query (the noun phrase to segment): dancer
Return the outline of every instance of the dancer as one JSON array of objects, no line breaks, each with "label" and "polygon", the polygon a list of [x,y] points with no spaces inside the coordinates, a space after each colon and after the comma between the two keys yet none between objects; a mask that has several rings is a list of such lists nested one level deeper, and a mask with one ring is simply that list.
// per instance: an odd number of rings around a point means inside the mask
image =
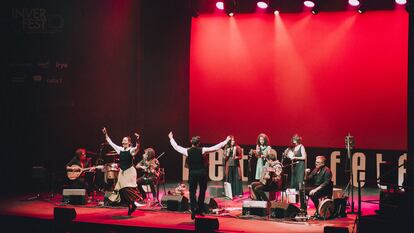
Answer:
[{"label": "dancer", "polygon": [[120,170],[116,184],[114,190],[117,194],[109,197],[110,200],[115,202],[119,201],[128,205],[128,215],[130,215],[134,212],[137,207],[136,201],[142,199],[137,189],[137,175],[136,170],[133,165],[133,160],[135,156],[139,150],[139,136],[136,132],[135,134],[137,142],[135,146],[136,147],[132,147],[131,138],[129,137],[124,137],[122,141],[122,147],[117,145],[113,143],[108,134],[106,128],[103,128],[102,131],[105,136],[107,142],[119,155]]},{"label": "dancer", "polygon": [[[174,149],[182,155],[187,156],[189,172],[189,187],[191,207],[191,219],[194,221],[196,214],[203,216],[203,212],[205,211],[205,207],[204,203],[207,186],[208,169],[205,164],[203,156],[205,153],[212,152],[218,150],[227,144],[231,139],[229,135],[223,142],[211,147],[200,147],[200,137],[196,136],[192,137],[191,142],[191,147],[186,149],[182,147],[177,144],[173,137],[173,133],[171,131],[168,135],[171,144]],[[196,202],[196,193],[197,185],[199,185],[199,192],[198,199]]]}]

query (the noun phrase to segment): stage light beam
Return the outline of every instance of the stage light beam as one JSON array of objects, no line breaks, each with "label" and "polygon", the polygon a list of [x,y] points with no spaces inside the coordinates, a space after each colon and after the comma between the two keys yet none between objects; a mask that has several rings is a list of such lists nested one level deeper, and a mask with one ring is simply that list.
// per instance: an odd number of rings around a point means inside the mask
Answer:
[{"label": "stage light beam", "polygon": [[220,10],[224,10],[224,3],[222,1],[218,1],[217,3],[216,1],[216,8]]}]

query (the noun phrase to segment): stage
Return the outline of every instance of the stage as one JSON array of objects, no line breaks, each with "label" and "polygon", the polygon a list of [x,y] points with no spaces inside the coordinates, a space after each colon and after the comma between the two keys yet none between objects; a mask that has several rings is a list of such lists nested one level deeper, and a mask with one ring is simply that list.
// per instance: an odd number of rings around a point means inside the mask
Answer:
[{"label": "stage", "polygon": [[[103,206],[103,196],[99,195],[93,200],[84,205],[70,205],[62,203],[62,194],[56,194],[52,197],[49,193],[43,193],[40,199],[34,200],[28,200],[29,194],[23,195],[10,195],[2,199],[0,210],[2,225],[7,227],[8,231],[1,232],[54,232],[59,231],[58,226],[54,220],[54,208],[74,208],[76,212],[76,218],[70,226],[70,232],[128,232],[132,231],[159,232],[179,232],[194,231],[196,226],[190,218],[189,212],[170,211],[159,207],[144,206],[137,209],[131,216],[127,216],[127,208],[120,206]],[[350,214],[348,205],[347,210],[348,216],[326,220],[312,219],[305,221],[298,219],[284,219],[242,215],[242,202],[250,199],[246,184],[243,197],[229,200],[224,197],[218,197],[214,198],[220,210],[217,214],[207,214],[204,218],[217,218],[219,222],[219,232],[324,232],[324,227],[337,227],[348,228],[349,232],[355,231],[355,225],[356,214]],[[363,200],[373,200],[378,199],[379,190],[365,188],[363,192]],[[374,214],[378,208],[376,204],[363,203],[362,208],[363,215]],[[309,202],[308,215],[313,215],[315,211],[313,204]],[[357,210],[357,200],[355,191],[355,213]]]}]

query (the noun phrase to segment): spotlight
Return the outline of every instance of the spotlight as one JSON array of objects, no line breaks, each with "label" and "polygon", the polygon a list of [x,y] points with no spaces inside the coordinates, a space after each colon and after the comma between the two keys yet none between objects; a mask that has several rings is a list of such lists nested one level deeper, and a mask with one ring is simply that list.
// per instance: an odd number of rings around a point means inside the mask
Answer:
[{"label": "spotlight", "polygon": [[348,4],[354,7],[358,6],[360,4],[359,0],[348,0]]},{"label": "spotlight", "polygon": [[305,1],[304,0],[304,5],[307,7],[311,8],[315,6],[315,3],[312,1],[307,1],[309,0]]},{"label": "spotlight", "polygon": [[268,7],[268,3],[267,3],[263,1],[258,1],[257,3],[257,7],[261,8],[262,9],[266,9]]},{"label": "spotlight", "polygon": [[407,0],[395,0],[396,3],[400,5],[403,5],[407,3]]},{"label": "spotlight", "polygon": [[365,12],[367,10],[363,7],[359,7],[358,10],[357,10],[359,14],[361,14]]},{"label": "spotlight", "polygon": [[277,10],[275,10],[274,13],[274,15],[278,15],[280,12]]},{"label": "spotlight", "polygon": [[315,15],[319,13],[319,4],[314,4],[316,5],[312,8],[311,12],[314,16]]},{"label": "spotlight", "polygon": [[236,1],[234,0],[226,0],[224,3],[224,7],[227,15],[231,17],[234,16],[236,9]]},{"label": "spotlight", "polygon": [[217,3],[216,1],[216,8],[220,10],[224,10],[224,3],[222,1],[218,1]]}]

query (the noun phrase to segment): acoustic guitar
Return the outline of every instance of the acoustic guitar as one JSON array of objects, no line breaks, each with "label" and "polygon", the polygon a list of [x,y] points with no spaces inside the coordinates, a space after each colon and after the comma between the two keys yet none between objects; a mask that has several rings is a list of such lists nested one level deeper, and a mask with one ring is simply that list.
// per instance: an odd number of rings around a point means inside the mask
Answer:
[{"label": "acoustic guitar", "polygon": [[93,169],[103,169],[104,167],[103,165],[95,166],[94,167],[82,168],[80,166],[76,165],[72,165],[71,167],[70,165],[70,169],[67,169],[67,176],[69,180],[74,180],[78,178],[84,171],[89,171]]}]

